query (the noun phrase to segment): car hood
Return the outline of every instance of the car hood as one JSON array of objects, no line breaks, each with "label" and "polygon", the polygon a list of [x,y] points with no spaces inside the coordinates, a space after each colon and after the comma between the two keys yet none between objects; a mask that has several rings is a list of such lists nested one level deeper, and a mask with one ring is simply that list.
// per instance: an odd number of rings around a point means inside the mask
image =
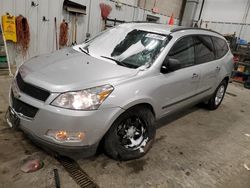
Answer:
[{"label": "car hood", "polygon": [[126,67],[120,66],[114,63],[101,60],[88,55],[83,53],[80,53],[71,48],[67,48],[56,52],[51,54],[34,57],[20,67],[19,71],[26,82],[30,83],[53,92],[63,92],[71,90],[78,90],[105,84],[111,84],[113,85],[117,82],[124,79],[129,78],[137,73],[139,71],[136,69],[131,69]]}]

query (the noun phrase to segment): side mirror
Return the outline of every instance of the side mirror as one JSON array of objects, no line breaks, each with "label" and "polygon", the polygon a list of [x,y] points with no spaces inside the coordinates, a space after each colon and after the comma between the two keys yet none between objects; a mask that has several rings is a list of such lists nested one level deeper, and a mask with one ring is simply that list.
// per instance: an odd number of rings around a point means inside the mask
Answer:
[{"label": "side mirror", "polygon": [[164,61],[163,62],[161,69],[161,73],[166,74],[166,73],[174,71],[180,68],[181,68],[181,64],[179,60],[178,59],[174,59],[172,58],[166,57]]}]

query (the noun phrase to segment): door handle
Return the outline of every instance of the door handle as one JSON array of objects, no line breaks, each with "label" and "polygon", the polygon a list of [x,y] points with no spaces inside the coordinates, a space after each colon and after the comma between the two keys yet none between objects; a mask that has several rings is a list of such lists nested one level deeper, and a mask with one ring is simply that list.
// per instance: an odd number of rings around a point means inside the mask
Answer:
[{"label": "door handle", "polygon": [[199,75],[195,73],[193,73],[192,78],[197,78]]},{"label": "door handle", "polygon": [[219,71],[221,68],[222,67],[217,66],[216,69],[217,70]]}]

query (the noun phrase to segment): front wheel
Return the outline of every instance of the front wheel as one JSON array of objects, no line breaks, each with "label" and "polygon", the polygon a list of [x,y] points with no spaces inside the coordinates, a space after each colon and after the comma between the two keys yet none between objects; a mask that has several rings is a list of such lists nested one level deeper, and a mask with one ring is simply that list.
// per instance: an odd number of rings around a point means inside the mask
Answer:
[{"label": "front wheel", "polygon": [[156,130],[154,124],[154,116],[149,109],[142,106],[138,106],[128,110],[118,117],[104,137],[104,149],[107,155],[108,155],[114,159],[119,160],[128,160],[137,158],[141,157],[147,153],[151,147],[153,143],[155,136]]},{"label": "front wheel", "polygon": [[213,95],[209,100],[207,105],[208,107],[208,109],[213,110],[217,109],[221,103],[224,97],[226,91],[227,85],[228,84],[226,80],[223,80],[220,84],[215,91]]}]

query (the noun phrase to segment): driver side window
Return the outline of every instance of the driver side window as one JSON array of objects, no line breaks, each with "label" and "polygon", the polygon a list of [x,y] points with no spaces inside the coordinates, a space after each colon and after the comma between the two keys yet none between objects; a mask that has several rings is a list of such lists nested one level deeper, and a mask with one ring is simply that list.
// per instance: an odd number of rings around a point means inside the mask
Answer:
[{"label": "driver side window", "polygon": [[185,37],[176,42],[172,48],[171,49],[168,55],[170,57],[168,58],[177,59],[180,63],[182,68],[188,67],[194,65],[195,61],[194,50],[194,42],[192,36],[187,36],[189,37]]}]

